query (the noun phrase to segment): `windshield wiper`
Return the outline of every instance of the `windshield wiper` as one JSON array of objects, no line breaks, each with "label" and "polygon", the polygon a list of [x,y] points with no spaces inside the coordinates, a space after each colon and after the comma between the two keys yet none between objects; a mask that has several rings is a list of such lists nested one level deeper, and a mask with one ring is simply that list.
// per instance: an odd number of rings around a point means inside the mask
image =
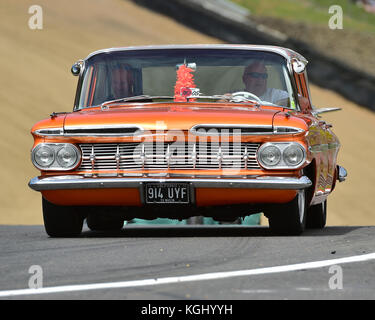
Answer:
[{"label": "windshield wiper", "polygon": [[[102,107],[112,104],[123,102],[136,102],[145,100],[162,99],[173,99],[176,97],[172,96],[161,96],[141,95],[137,95],[139,96],[126,97],[112,100],[106,101],[101,104],[101,108]],[[241,99],[237,99],[237,97],[232,97],[232,95],[211,95],[207,96],[202,95],[198,96],[190,96],[186,97],[187,101],[191,99],[202,99],[221,100],[225,100],[229,102],[236,102],[234,103],[245,102],[252,103],[256,105],[260,105],[258,101],[252,99],[248,99],[241,97]]]},{"label": "windshield wiper", "polygon": [[228,95],[220,95],[204,96],[200,96],[194,97],[192,96],[188,97],[188,99],[193,98],[208,99],[221,100],[225,100],[229,102],[236,103],[240,103],[242,102],[247,103],[251,103],[257,106],[259,106],[261,102],[254,99],[248,99],[250,98],[232,96],[231,94]]},{"label": "windshield wiper", "polygon": [[134,102],[146,100],[161,99],[174,99],[174,97],[172,96],[160,96],[142,95],[137,95],[139,96],[134,96],[121,98],[112,100],[106,101],[101,104],[101,107],[105,106],[109,104],[117,103],[122,102]]}]

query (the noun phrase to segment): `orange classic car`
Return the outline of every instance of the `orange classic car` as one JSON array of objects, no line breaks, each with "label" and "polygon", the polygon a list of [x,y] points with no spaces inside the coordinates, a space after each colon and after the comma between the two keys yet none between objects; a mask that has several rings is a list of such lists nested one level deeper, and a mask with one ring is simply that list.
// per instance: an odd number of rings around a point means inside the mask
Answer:
[{"label": "orange classic car", "polygon": [[53,112],[50,117],[35,124],[31,131],[35,141],[31,153],[32,162],[40,172],[40,176],[31,179],[28,186],[41,193],[45,230],[51,237],[72,236],[81,234],[84,218],[91,230],[110,230],[123,228],[124,222],[137,218],[146,219],[164,218],[181,219],[198,216],[210,217],[216,220],[229,222],[261,211],[268,218],[270,230],[278,234],[299,235],[307,228],[322,228],[326,225],[327,197],[334,189],[336,182],[345,180],[346,170],[336,164],[340,144],[330,125],[319,118],[320,113],[339,109],[335,108],[316,109],[312,104],[306,71],[307,61],[303,56],[289,49],[271,46],[247,45],[168,45],[136,47],[113,48],[97,51],[72,65],[72,74],[79,76],[73,112]]}]

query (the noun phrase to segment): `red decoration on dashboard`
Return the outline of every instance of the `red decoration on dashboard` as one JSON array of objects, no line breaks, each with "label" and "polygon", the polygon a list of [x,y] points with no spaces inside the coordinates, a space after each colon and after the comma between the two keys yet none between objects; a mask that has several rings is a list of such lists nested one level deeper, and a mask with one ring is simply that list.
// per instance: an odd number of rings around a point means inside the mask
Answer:
[{"label": "red decoration on dashboard", "polygon": [[[191,88],[195,88],[196,86],[194,82],[193,75],[192,73],[194,70],[188,67],[184,64],[178,68],[177,73],[177,78],[174,93],[175,93],[174,97],[174,101],[177,102],[186,102],[189,95],[187,95],[190,91],[190,96],[192,91],[188,89]],[[191,99],[191,101],[195,101],[195,99]]]}]

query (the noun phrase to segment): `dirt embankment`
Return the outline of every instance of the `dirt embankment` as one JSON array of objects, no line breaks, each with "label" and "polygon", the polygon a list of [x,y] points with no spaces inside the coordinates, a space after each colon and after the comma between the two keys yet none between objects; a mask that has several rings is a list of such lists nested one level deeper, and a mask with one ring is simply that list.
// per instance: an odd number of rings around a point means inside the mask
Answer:
[{"label": "dirt embankment", "polygon": [[375,60],[374,56],[375,48],[375,38],[373,34],[357,31],[350,30],[345,27],[345,21],[344,19],[343,29],[330,29],[328,26],[329,17],[327,14],[327,26],[320,26],[302,23],[303,22],[292,22],[277,18],[250,16],[254,22],[261,23],[269,27],[279,31],[290,37],[309,44],[310,46],[318,51],[322,52],[326,55],[339,60],[365,73],[375,76]]},{"label": "dirt embankment", "polygon": [[[30,151],[33,142],[29,130],[35,122],[48,116],[52,111],[70,111],[72,108],[77,78],[71,76],[70,69],[73,62],[98,49],[117,46],[187,43],[219,43],[219,40],[205,36],[180,25],[173,20],[153,13],[124,0],[85,0],[64,2],[55,0],[41,0],[37,2],[43,9],[43,30],[30,30],[28,26],[28,8],[35,3],[28,0],[1,0],[0,10],[3,14],[0,20],[0,59],[1,63],[0,88],[0,97],[2,105],[0,109],[0,127],[2,156],[0,162],[0,169],[2,182],[0,186],[0,224],[42,224],[42,219],[40,194],[29,189],[27,185],[29,179],[39,174],[30,162]],[[342,107],[344,111],[333,113],[323,118],[334,124],[334,129],[342,143],[339,159],[340,164],[348,169],[349,177],[347,182],[339,184],[329,200],[329,225],[373,225],[375,221],[374,214],[375,203],[374,190],[375,172],[372,167],[375,152],[372,139],[375,135],[375,114],[359,107],[332,92],[313,86],[311,88],[315,105],[323,107],[336,106]]]}]

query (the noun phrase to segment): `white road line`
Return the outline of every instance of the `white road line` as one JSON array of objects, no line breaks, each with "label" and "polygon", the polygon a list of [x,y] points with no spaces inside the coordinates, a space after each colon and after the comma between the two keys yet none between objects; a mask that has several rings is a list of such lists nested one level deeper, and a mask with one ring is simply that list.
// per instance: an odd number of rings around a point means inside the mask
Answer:
[{"label": "white road line", "polygon": [[166,284],[172,284],[186,282],[212,280],[236,277],[268,274],[320,268],[335,265],[373,260],[375,259],[375,251],[374,253],[335,259],[302,263],[289,265],[252,269],[233,271],[217,272],[201,274],[182,276],[160,278],[139,280],[116,282],[90,284],[72,285],[50,287],[35,289],[21,289],[0,291],[0,297],[6,297],[24,295],[45,294],[69,292],[106,289],[124,288],[146,286],[150,286]]}]

